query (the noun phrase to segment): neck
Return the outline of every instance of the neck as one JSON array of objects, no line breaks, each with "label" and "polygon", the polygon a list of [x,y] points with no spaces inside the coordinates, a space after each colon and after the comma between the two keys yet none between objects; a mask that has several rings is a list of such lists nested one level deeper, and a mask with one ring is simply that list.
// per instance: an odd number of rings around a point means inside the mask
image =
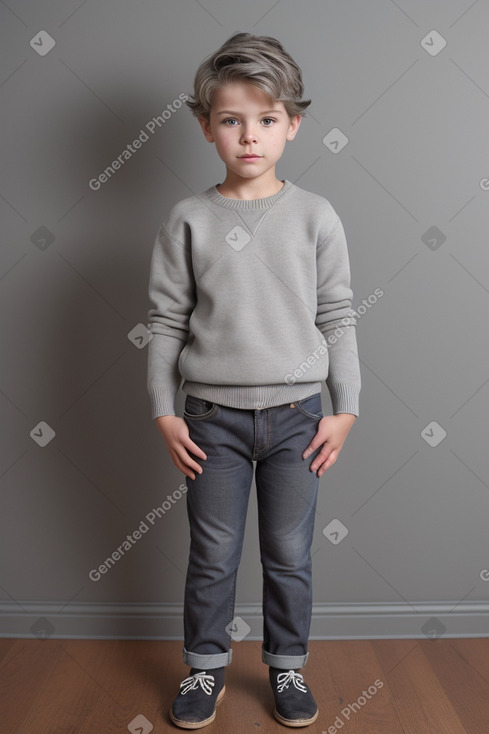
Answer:
[{"label": "neck", "polygon": [[229,198],[245,200],[250,200],[263,198],[277,194],[283,187],[283,181],[276,178],[275,173],[266,179],[259,178],[251,179],[235,178],[228,173],[223,183],[216,186],[217,189],[222,196]]}]

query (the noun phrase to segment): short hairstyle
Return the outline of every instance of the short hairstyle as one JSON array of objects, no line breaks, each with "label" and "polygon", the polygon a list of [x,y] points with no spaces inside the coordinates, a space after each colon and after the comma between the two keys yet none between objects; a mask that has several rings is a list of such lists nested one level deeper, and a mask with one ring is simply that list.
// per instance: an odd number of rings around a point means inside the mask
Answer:
[{"label": "short hairstyle", "polygon": [[294,60],[285,50],[280,42],[273,37],[253,35],[249,33],[237,33],[228,39],[220,48],[201,63],[195,75],[193,99],[187,99],[186,103],[194,116],[209,120],[212,101],[212,94],[215,89],[228,82],[247,81],[260,88],[272,98],[274,102],[279,101],[283,103],[290,118],[298,114],[303,117],[312,100],[301,100],[304,90],[301,69]]}]

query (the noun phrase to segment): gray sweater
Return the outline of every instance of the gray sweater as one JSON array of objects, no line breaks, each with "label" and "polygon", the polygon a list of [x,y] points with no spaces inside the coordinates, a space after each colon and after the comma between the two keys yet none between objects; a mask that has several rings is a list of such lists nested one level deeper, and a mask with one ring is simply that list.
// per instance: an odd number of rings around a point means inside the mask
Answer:
[{"label": "gray sweater", "polygon": [[176,203],[155,239],[150,269],[148,327],[152,337],[149,342],[147,387],[150,398],[152,419],[165,415],[175,415],[174,400],[181,383],[184,392],[221,405],[246,409],[262,409],[302,399],[320,391],[323,380],[327,383],[334,413],[359,414],[358,403],[361,384],[356,337],[356,314],[351,307],[350,268],[344,228],[339,217],[328,200],[285,180],[282,189],[275,195],[253,200],[232,199],[222,196],[215,186]]}]

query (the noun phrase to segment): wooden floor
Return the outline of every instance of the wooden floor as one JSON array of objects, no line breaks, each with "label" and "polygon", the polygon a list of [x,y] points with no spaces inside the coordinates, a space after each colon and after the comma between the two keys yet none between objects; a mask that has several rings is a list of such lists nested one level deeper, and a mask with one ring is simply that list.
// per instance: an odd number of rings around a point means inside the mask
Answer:
[{"label": "wooden floor", "polygon": [[[412,640],[310,641],[310,659],[302,671],[319,705],[319,718],[306,731],[316,734],[489,734],[489,639],[438,639]],[[181,662],[182,643],[173,641],[132,641],[0,639],[0,731],[4,734],[113,734],[125,732],[141,734],[184,731],[172,726],[167,712],[182,680],[190,669]],[[212,734],[278,733],[293,730],[279,724],[272,716],[272,694],[268,681],[268,668],[261,662],[260,641],[233,642],[233,662],[226,670],[226,694],[217,709],[216,720],[203,730]]]}]

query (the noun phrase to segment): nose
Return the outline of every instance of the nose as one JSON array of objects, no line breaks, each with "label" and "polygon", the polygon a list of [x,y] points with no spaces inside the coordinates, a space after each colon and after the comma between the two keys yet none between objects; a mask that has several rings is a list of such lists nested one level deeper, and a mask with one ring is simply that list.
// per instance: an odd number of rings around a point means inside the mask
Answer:
[{"label": "nose", "polygon": [[257,139],[256,132],[249,126],[245,127],[243,127],[243,131],[241,137],[242,142],[247,143],[256,142]]}]

